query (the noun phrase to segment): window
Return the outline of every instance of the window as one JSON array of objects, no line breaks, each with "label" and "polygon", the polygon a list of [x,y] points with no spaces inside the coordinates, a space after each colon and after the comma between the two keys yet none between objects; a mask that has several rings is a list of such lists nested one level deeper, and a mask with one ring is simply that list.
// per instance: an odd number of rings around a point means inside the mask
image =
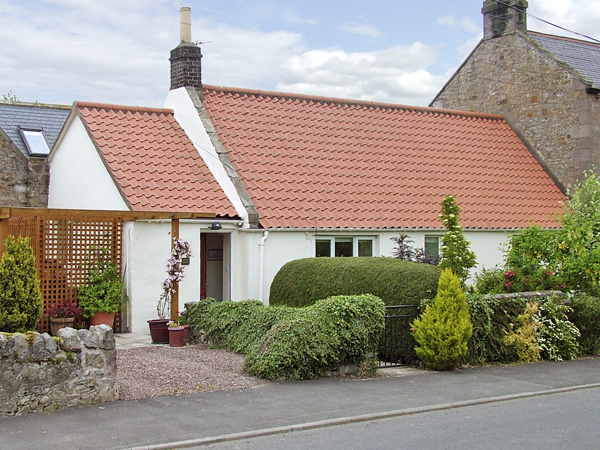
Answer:
[{"label": "window", "polygon": [[28,151],[31,156],[46,156],[50,154],[50,149],[41,129],[27,128],[20,128],[20,132]]},{"label": "window", "polygon": [[374,244],[374,237],[339,237],[335,238],[331,237],[316,237],[315,252],[316,257],[329,257],[333,256],[338,257],[369,256],[373,256]]},{"label": "window", "polygon": [[426,256],[431,257],[436,257],[440,256],[440,250],[441,236],[425,236],[425,244],[424,248]]}]

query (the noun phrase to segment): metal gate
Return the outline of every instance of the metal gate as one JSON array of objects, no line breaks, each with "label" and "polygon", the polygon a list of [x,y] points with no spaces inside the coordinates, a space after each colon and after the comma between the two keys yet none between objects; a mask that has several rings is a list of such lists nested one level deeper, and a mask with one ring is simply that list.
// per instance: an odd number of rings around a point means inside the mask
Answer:
[{"label": "metal gate", "polygon": [[415,342],[410,329],[410,324],[418,315],[418,308],[414,305],[398,305],[396,306],[386,306],[385,327],[381,337],[379,348],[379,367],[389,367],[405,365],[417,365],[418,361],[414,348]]}]

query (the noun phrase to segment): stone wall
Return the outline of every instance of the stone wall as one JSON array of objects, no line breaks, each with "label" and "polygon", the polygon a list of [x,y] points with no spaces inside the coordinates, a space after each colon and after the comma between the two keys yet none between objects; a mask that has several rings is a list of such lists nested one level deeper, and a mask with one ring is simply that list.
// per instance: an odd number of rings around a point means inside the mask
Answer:
[{"label": "stone wall", "polygon": [[0,333],[0,415],[12,415],[55,410],[68,407],[87,405],[118,400],[118,385],[116,377],[116,347],[112,329],[106,325],[91,326],[90,330],[66,328],[59,330],[57,339],[45,333],[30,332],[23,334]]},{"label": "stone wall", "polygon": [[513,33],[496,38],[482,41],[472,54],[432,103],[433,107],[466,110],[504,115],[514,129],[524,137],[540,162],[563,187],[572,188],[582,179],[583,172],[600,166],[600,104],[597,95],[587,93],[585,84],[559,63],[551,58],[526,36],[518,33]]},{"label": "stone wall", "polygon": [[21,207],[40,207],[45,208],[47,204],[49,175],[47,159],[43,157],[32,157],[28,159],[21,152],[0,129],[0,206]]}]

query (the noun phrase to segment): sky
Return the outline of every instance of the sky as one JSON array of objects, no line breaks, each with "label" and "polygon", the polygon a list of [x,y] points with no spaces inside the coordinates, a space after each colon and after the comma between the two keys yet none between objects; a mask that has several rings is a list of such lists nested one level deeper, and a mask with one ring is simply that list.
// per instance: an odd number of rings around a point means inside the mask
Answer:
[{"label": "sky", "polygon": [[[192,8],[192,41],[202,43],[202,79],[205,84],[412,105],[426,107],[482,38],[482,0],[293,0],[0,0],[0,96],[13,96],[21,101],[71,105],[75,100],[162,108],[170,86],[169,52],[179,44],[179,8],[185,5]],[[579,38],[538,20],[533,16],[600,40],[600,0],[529,0],[528,29],[536,31]]]}]

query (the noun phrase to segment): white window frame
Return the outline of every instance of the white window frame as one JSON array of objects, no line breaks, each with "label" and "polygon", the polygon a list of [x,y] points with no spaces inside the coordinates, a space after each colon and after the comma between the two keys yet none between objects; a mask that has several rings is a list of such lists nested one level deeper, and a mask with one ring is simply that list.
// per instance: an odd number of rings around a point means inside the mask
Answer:
[{"label": "white window frame", "polygon": [[336,239],[352,239],[352,257],[359,257],[359,241],[371,241],[371,256],[375,256],[375,236],[336,236],[338,237],[330,236],[317,236],[315,239],[315,244],[314,248],[316,257],[316,249],[317,241],[329,241],[330,247],[329,257],[335,257],[335,247]]},{"label": "white window frame", "polygon": [[441,248],[442,244],[443,234],[428,234],[423,237],[423,250],[425,253],[427,249],[426,242],[428,238],[437,238],[438,242],[438,244],[437,255],[427,255],[430,256],[436,256],[441,257]]},{"label": "white window frame", "polygon": [[48,156],[50,152],[49,146],[42,129],[38,128],[26,127],[19,127],[19,131],[28,151],[30,156]]}]

